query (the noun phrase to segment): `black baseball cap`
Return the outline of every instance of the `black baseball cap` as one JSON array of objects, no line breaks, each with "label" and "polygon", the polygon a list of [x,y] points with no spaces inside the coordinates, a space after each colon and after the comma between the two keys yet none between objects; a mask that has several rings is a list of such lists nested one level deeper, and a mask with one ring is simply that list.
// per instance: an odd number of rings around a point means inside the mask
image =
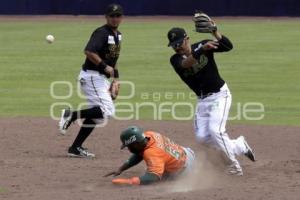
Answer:
[{"label": "black baseball cap", "polygon": [[117,4],[110,4],[106,7],[105,14],[106,15],[108,16],[113,15],[123,15],[123,9],[121,5]]},{"label": "black baseball cap", "polygon": [[186,32],[183,28],[175,27],[170,30],[169,29],[168,36],[169,42],[168,46],[172,46],[174,48],[175,46],[175,48],[180,46],[185,38],[187,37],[187,33]]}]

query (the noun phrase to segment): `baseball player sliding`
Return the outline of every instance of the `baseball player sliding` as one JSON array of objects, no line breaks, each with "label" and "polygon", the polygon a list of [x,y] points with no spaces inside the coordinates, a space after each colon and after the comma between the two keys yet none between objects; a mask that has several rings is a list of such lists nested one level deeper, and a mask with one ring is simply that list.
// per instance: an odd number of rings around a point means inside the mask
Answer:
[{"label": "baseball player sliding", "polygon": [[[113,115],[115,111],[113,101],[117,96],[119,88],[118,77],[119,79],[119,73],[117,67],[117,62],[120,52],[121,42],[122,38],[118,28],[122,20],[123,10],[121,6],[116,4],[107,5],[106,12],[106,17],[107,23],[101,27],[96,29],[91,36],[90,39],[85,48],[86,59],[79,74],[79,79],[81,88],[87,99],[89,105],[88,109],[70,112],[70,109],[66,109],[62,110],[62,115],[59,124],[60,133],[65,134],[71,123],[78,119],[84,119],[83,124],[74,142],[68,150],[68,155],[74,157],[86,157],[90,158],[95,156],[94,154],[87,151],[87,149],[82,147],[83,143],[95,128],[96,124],[103,122],[103,119],[106,119]],[[111,83],[109,82],[109,78],[113,79]]]},{"label": "baseball player sliding", "polygon": [[169,46],[173,48],[176,53],[171,57],[170,61],[175,71],[186,84],[195,92],[198,97],[194,122],[195,135],[198,142],[210,145],[224,152],[230,162],[228,169],[228,174],[239,175],[243,175],[242,167],[235,156],[243,155],[247,156],[251,161],[255,161],[255,155],[243,136],[241,136],[236,139],[230,139],[228,135],[225,131],[225,127],[231,105],[232,97],[229,89],[224,80],[220,77],[214,57],[214,53],[219,52],[227,52],[231,50],[233,46],[229,39],[218,31],[215,23],[205,14],[199,11],[195,13],[194,18],[196,31],[202,33],[211,33],[216,40],[204,40],[190,45],[190,41],[188,36],[184,29],[180,28],[173,28],[168,32]]},{"label": "baseball player sliding", "polygon": [[124,171],[136,165],[144,160],[147,166],[147,170],[145,174],[139,177],[125,178],[116,178],[111,181],[115,184],[124,185],[144,185],[153,183],[162,180],[166,180],[170,178],[174,178],[180,174],[185,173],[190,170],[194,161],[194,152],[190,148],[186,148],[176,144],[168,138],[159,133],[151,131],[144,131],[140,128],[135,126],[131,126],[122,132],[120,136],[122,143],[121,149],[127,147],[132,154],[132,156],[120,167],[115,171],[109,173],[105,175],[105,177],[112,176],[110,175],[116,176],[120,175]]}]

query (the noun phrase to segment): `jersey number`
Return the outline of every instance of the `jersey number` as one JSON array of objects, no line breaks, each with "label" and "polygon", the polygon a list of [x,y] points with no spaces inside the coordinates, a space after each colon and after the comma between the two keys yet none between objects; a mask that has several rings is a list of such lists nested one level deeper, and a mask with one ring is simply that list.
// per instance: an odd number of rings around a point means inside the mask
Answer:
[{"label": "jersey number", "polygon": [[176,150],[174,149],[170,146],[166,146],[165,151],[171,155],[173,157],[178,160],[180,159],[180,153]]}]

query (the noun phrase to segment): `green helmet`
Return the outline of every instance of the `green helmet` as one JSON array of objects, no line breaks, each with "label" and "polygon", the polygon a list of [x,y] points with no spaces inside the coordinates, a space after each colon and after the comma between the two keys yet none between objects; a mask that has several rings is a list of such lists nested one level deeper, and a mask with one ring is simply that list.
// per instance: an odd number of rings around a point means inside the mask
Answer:
[{"label": "green helmet", "polygon": [[122,149],[133,143],[139,142],[143,142],[145,140],[145,136],[142,129],[136,126],[130,126],[121,133],[120,138],[120,139],[122,143],[121,149]]}]

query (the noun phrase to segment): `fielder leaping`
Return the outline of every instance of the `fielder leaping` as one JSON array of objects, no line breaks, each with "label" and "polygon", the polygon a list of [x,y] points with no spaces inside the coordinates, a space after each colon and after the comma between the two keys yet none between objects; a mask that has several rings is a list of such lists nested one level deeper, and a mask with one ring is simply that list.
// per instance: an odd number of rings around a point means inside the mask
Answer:
[{"label": "fielder leaping", "polygon": [[197,32],[206,33],[211,33],[216,40],[204,40],[190,45],[189,38],[184,29],[180,28],[173,28],[168,32],[169,46],[173,48],[176,53],[171,57],[170,61],[175,71],[186,84],[195,92],[198,97],[198,102],[195,115],[194,124],[196,138],[198,142],[207,144],[222,150],[230,161],[228,173],[236,175],[243,175],[242,168],[236,158],[239,155],[246,155],[250,160],[255,161],[254,153],[242,135],[236,139],[230,139],[228,135],[225,131],[225,127],[232,99],[230,91],[224,80],[220,77],[217,66],[214,59],[214,52],[226,52],[231,50],[233,46],[229,39],[219,32],[215,23],[205,14],[201,12],[196,12],[194,18],[195,26]]}]

